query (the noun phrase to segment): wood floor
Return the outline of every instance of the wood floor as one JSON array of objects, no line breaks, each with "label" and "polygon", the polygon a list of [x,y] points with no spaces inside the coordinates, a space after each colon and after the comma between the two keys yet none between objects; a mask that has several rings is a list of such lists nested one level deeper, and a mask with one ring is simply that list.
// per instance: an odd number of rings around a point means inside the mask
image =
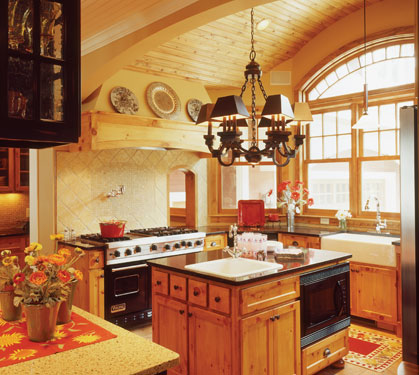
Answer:
[{"label": "wood floor", "polygon": [[[328,368],[324,369],[315,375],[397,375],[397,369],[401,361],[401,359],[386,370],[386,371],[379,373],[365,369],[361,367],[353,365],[346,363],[345,368],[343,369],[336,369]],[[396,338],[394,334],[390,333],[387,331],[379,330],[359,323],[355,325],[353,322],[352,327],[357,328],[364,330],[381,334],[389,337]],[[149,325],[144,327],[138,328],[130,331],[141,336],[147,339],[152,340],[152,334],[151,325]]]}]

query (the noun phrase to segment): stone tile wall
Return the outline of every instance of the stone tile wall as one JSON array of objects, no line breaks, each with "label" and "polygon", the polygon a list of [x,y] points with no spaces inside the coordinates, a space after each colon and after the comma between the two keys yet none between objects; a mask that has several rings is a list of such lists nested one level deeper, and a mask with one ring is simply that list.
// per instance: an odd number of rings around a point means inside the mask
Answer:
[{"label": "stone tile wall", "polygon": [[[196,174],[198,212],[197,219],[197,225],[207,225],[207,163],[205,159],[201,159],[194,153],[182,151],[162,151],[135,149],[116,149],[112,150],[81,152],[75,153],[57,152],[57,231],[61,232],[67,227],[74,229],[77,234],[99,232],[99,221],[103,218],[115,218],[127,220],[126,228],[130,229],[163,226],[168,225],[168,185],[167,181],[169,172],[179,167],[189,169]],[[119,185],[125,185],[126,191],[124,195],[108,199],[105,195],[113,189],[117,189]]]}]

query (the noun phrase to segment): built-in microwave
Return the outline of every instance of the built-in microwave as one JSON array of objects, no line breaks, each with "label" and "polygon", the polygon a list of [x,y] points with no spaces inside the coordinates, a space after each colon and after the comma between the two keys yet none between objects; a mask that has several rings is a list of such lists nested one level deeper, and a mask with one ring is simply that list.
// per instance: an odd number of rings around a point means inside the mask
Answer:
[{"label": "built-in microwave", "polygon": [[301,310],[301,347],[304,347],[329,335],[350,326],[350,292],[349,263],[344,263],[325,268],[319,271],[315,271],[300,275]]}]

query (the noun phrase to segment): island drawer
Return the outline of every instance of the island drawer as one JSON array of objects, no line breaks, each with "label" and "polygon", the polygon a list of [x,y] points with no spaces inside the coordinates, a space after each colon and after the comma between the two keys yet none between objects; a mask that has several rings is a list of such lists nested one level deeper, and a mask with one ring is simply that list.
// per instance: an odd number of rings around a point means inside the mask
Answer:
[{"label": "island drawer", "polygon": [[158,271],[153,269],[152,274],[152,287],[154,291],[161,294],[168,295],[168,275],[167,273]]},{"label": "island drawer", "polygon": [[205,251],[222,249],[227,246],[226,234],[218,234],[216,235],[210,235],[205,238],[204,245],[204,249]]},{"label": "island drawer", "polygon": [[183,300],[186,300],[186,286],[187,282],[185,277],[183,277],[171,274],[170,279],[170,295],[175,298]]},{"label": "island drawer", "polygon": [[298,298],[300,294],[299,276],[295,276],[258,285],[243,289],[240,292],[240,313],[243,315],[283,303]]},{"label": "island drawer", "polygon": [[193,303],[200,306],[205,307],[207,306],[207,287],[208,289],[207,283],[191,279],[189,279],[188,282],[188,298],[189,302]]},{"label": "island drawer", "polygon": [[347,328],[303,349],[302,352],[302,375],[309,375],[314,374],[345,356],[348,352],[348,347],[349,328]]},{"label": "island drawer", "polygon": [[210,284],[209,287],[209,307],[212,309],[225,314],[230,314],[230,289]]},{"label": "island drawer", "polygon": [[88,263],[89,269],[99,269],[104,267],[104,256],[103,251],[88,251]]}]

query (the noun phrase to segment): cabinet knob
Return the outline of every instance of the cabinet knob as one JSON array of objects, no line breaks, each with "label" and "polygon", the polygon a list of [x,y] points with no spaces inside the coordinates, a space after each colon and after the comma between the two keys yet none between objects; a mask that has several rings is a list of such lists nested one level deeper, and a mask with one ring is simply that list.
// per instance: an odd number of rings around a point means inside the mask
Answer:
[{"label": "cabinet knob", "polygon": [[176,290],[180,288],[179,287],[178,285],[174,285],[174,287],[172,287]]},{"label": "cabinet knob", "polygon": [[156,285],[161,285],[162,284],[160,280],[157,280],[156,283]]},{"label": "cabinet knob", "polygon": [[190,312],[188,312],[188,317],[192,317],[193,314]]},{"label": "cabinet knob", "polygon": [[296,241],[293,241],[292,244],[293,246],[297,246],[300,244]]},{"label": "cabinet knob", "polygon": [[215,302],[217,302],[217,303],[221,301],[221,298],[218,296],[214,298]]},{"label": "cabinet knob", "polygon": [[198,296],[200,294],[200,290],[198,288],[194,288],[193,294],[194,296]]},{"label": "cabinet knob", "polygon": [[217,246],[216,245],[216,242],[211,242],[210,246],[213,247]]},{"label": "cabinet knob", "polygon": [[98,256],[95,260],[95,263],[99,263],[100,261],[99,257]]},{"label": "cabinet knob", "polygon": [[274,316],[270,317],[271,322],[272,321],[275,321],[276,317]]},{"label": "cabinet knob", "polygon": [[331,354],[331,352],[329,348],[326,348],[324,351],[323,356],[326,357],[330,356]]},{"label": "cabinet knob", "polygon": [[278,321],[280,319],[280,315],[276,315],[275,317]]},{"label": "cabinet knob", "polygon": [[179,310],[179,312],[182,316],[183,315],[185,311],[183,310]]},{"label": "cabinet knob", "polygon": [[98,277],[103,278],[104,278],[104,274],[102,274]]}]

